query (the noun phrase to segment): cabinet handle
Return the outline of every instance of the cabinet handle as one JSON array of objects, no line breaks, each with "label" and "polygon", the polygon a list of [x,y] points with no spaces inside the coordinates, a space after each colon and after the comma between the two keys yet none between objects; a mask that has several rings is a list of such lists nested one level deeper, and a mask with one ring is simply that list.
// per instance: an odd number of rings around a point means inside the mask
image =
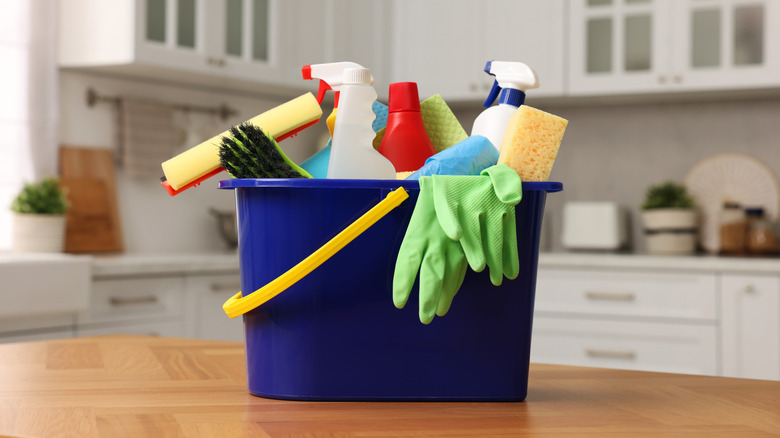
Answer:
[{"label": "cabinet handle", "polygon": [[680,74],[674,74],[672,78],[675,83],[681,83],[682,81],[682,75]]},{"label": "cabinet handle", "polygon": [[478,85],[475,83],[471,83],[469,87],[470,89],[470,91],[475,92],[478,90]]},{"label": "cabinet handle", "polygon": [[660,84],[665,84],[667,79],[665,75],[658,75],[657,78],[657,82]]},{"label": "cabinet handle", "polygon": [[600,358],[619,359],[630,360],[635,359],[636,355],[635,351],[627,350],[614,350],[592,349],[586,349],[585,352],[588,357],[595,358]]},{"label": "cabinet handle", "polygon": [[211,292],[216,293],[220,293],[228,291],[236,292],[240,290],[241,288],[240,284],[234,283],[215,283],[210,286]]},{"label": "cabinet handle", "polygon": [[755,286],[753,284],[749,283],[745,285],[744,289],[743,289],[745,293],[751,294],[755,292],[756,290]]},{"label": "cabinet handle", "polygon": [[223,59],[208,57],[206,62],[210,65],[219,66],[217,67],[222,67],[226,65],[226,61]]},{"label": "cabinet handle", "polygon": [[154,304],[158,303],[158,296],[150,295],[146,296],[131,298],[124,298],[114,297],[110,298],[109,302],[111,306],[118,307],[139,305],[148,304]]},{"label": "cabinet handle", "polygon": [[623,293],[609,292],[587,291],[585,293],[585,297],[590,300],[597,300],[620,301],[633,301],[635,298],[635,294],[628,292]]}]

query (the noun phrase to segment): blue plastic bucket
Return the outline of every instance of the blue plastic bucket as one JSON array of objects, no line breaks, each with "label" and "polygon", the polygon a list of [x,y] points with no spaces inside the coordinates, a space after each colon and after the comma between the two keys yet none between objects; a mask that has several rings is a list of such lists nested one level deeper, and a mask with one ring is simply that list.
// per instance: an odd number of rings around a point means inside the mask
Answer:
[{"label": "blue plastic bucket", "polygon": [[393,307],[392,284],[395,260],[419,192],[417,181],[300,179],[235,179],[220,182],[220,188],[236,191],[241,287],[245,294],[258,289],[299,263],[399,186],[406,188],[411,197],[295,285],[243,316],[249,393],[257,396],[296,400],[401,400],[522,401],[526,397],[540,230],[547,193],[563,189],[559,182],[523,182],[523,198],[516,208],[520,273],[516,280],[504,280],[500,287],[492,286],[487,269],[479,274],[470,270],[448,313],[425,326],[418,319],[417,284],[404,310]]}]

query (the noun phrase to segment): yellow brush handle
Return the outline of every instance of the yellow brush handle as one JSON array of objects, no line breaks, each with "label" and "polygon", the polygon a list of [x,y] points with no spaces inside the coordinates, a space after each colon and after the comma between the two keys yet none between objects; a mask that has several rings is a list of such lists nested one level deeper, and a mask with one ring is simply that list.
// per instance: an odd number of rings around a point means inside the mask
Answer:
[{"label": "yellow brush handle", "polygon": [[268,301],[294,284],[314,270],[396,207],[408,198],[408,194],[402,186],[388,194],[385,199],[380,202],[321,247],[305,259],[283,274],[248,296],[242,298],[241,292],[227,300],[223,305],[223,309],[230,318],[234,318],[251,310]]},{"label": "yellow brush handle", "polygon": [[[204,142],[162,163],[162,169],[168,183],[175,191],[220,167],[219,156],[219,147],[222,137],[229,134],[229,129]],[[313,94],[309,92],[263,113],[247,121],[252,124],[261,128],[273,138],[277,138],[319,119],[322,114],[322,110]]]}]

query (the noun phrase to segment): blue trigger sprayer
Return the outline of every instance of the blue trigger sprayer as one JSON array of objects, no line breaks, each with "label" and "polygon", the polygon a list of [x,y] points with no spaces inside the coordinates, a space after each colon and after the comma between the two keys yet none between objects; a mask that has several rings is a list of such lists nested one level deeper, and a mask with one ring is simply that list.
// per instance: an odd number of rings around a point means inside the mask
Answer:
[{"label": "blue trigger sprayer", "polygon": [[[500,149],[509,119],[524,102],[526,89],[539,88],[539,81],[535,71],[525,64],[518,62],[488,61],[483,71],[496,77],[492,88],[483,106],[488,107],[476,119],[472,128],[471,135],[481,135],[489,139],[496,149]],[[492,105],[498,97],[498,105]]]}]

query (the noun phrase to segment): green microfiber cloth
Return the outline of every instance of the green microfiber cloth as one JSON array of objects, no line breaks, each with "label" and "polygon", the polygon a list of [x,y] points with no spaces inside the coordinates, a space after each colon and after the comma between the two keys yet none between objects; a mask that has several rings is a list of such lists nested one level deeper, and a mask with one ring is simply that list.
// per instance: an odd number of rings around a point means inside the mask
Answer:
[{"label": "green microfiber cloth", "polygon": [[230,128],[230,134],[222,137],[219,147],[219,153],[220,165],[227,170],[229,174],[235,178],[311,178],[310,174],[292,161],[282,151],[275,139],[255,125],[246,122]]},{"label": "green microfiber cloth", "polygon": [[[436,152],[440,152],[468,138],[468,135],[459,122],[449,107],[440,95],[436,94],[426,99],[420,103],[420,110],[426,132],[433,145]],[[379,130],[373,142],[373,146],[378,149],[382,139],[385,129]]]}]

